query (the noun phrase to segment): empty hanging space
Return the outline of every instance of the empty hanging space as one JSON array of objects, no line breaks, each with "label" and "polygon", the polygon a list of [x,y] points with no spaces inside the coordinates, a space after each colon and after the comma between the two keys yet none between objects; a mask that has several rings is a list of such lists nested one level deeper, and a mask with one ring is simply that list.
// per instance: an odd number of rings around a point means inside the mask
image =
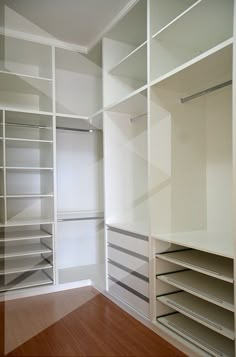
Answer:
[{"label": "empty hanging space", "polygon": [[[221,44],[230,39],[233,35],[233,0],[223,1],[219,0],[213,1],[209,0],[189,1],[175,1],[174,6],[171,1],[153,0],[151,6],[151,80],[156,80],[163,76],[178,70],[179,67],[202,55],[216,46]],[[164,25],[161,28],[160,24]]]},{"label": "empty hanging space", "polygon": [[105,157],[106,209],[106,224],[110,226],[148,236],[148,203],[147,199],[148,179],[147,139],[147,93],[144,91],[114,106],[104,114],[104,125],[105,145],[104,149]]},{"label": "empty hanging space", "polygon": [[103,74],[104,88],[104,106],[106,107],[119,101],[126,98],[131,93],[141,88],[147,84],[147,0],[140,0],[133,7],[106,35],[103,39],[103,66],[104,70]]},{"label": "empty hanging space", "polygon": [[88,55],[62,49],[56,49],[56,110],[58,114],[82,117],[86,117],[90,116],[102,108],[102,50],[101,43],[100,43],[91,50]]},{"label": "empty hanging space", "polygon": [[90,280],[101,288],[104,288],[105,269],[104,258],[104,242],[103,199],[103,141],[102,132],[92,125],[86,120],[57,117],[57,193],[58,245],[57,256],[59,284],[72,283],[77,283],[81,281]]},{"label": "empty hanging space", "polygon": [[232,77],[232,46],[228,45],[173,76],[151,87],[151,119],[150,142],[150,157],[151,163],[150,178],[151,230],[152,236],[171,242],[233,259],[233,255],[232,168],[232,88],[230,84]]}]

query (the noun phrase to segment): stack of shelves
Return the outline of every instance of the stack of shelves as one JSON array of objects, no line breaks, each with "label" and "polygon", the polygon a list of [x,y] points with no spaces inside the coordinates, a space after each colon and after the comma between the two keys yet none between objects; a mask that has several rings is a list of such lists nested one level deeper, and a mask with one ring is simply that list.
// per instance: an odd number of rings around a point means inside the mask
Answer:
[{"label": "stack of shelves", "polygon": [[[233,356],[235,335],[234,330],[234,287],[233,258],[229,258],[173,244],[169,244],[164,241],[157,241],[156,248],[158,253],[156,255],[158,269],[156,286],[157,292],[157,300],[156,311],[158,323],[172,330],[186,339],[191,341],[199,347],[207,352],[216,356],[220,354],[227,356]],[[161,265],[163,271],[159,273]],[[164,251],[164,245],[166,245],[166,251]]]},{"label": "stack of shelves", "polygon": [[103,70],[104,68],[103,80],[104,108],[108,107],[124,99],[134,92],[139,92],[146,88],[147,82],[147,0],[141,0],[107,33],[103,40]]},{"label": "stack of shelves", "polygon": [[53,148],[54,144],[52,104],[52,47],[33,43],[32,42],[1,35],[0,40],[1,55],[0,64],[1,99],[0,104],[1,108],[0,127],[0,201],[1,209],[0,226],[0,273],[1,277],[0,290],[2,292],[41,285],[52,284],[54,280],[53,255],[54,224],[54,205]]}]

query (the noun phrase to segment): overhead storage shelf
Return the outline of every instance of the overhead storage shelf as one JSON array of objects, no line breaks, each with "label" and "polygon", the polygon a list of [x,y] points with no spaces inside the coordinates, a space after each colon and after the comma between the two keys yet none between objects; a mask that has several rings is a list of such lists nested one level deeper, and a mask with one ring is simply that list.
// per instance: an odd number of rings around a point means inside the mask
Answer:
[{"label": "overhead storage shelf", "polygon": [[234,342],[227,338],[205,327],[183,315],[177,313],[172,315],[158,319],[158,322],[164,325],[195,345],[199,347],[208,353],[212,356],[220,357],[218,356],[230,357],[234,356]]},{"label": "overhead storage shelf", "polygon": [[165,275],[159,275],[157,278],[162,281],[183,290],[187,292],[203,299],[226,309],[230,311],[234,311],[234,287],[232,284],[210,277],[194,271],[181,271],[183,272],[172,273]]},{"label": "overhead storage shelf", "polygon": [[156,254],[157,258],[168,261],[199,272],[228,282],[233,283],[234,281],[233,266],[233,260],[226,258],[203,252],[195,250],[184,250],[186,251],[173,252],[161,254]]},{"label": "overhead storage shelf", "polygon": [[134,50],[124,58],[115,65],[110,71],[111,74],[116,76],[129,77],[137,79],[137,80],[146,81],[147,77],[147,41],[146,41]]},{"label": "overhead storage shelf", "polygon": [[175,310],[179,312],[201,324],[207,327],[232,340],[234,340],[235,336],[234,329],[234,316],[233,312],[228,311],[220,307],[218,307],[206,301],[185,292],[178,292],[163,296],[158,297],[157,300]]}]

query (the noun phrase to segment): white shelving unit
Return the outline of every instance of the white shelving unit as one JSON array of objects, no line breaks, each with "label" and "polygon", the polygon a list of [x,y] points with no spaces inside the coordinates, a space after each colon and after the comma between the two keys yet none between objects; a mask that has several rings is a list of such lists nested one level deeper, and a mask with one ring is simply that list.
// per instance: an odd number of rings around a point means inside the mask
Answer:
[{"label": "white shelving unit", "polygon": [[234,221],[235,123],[235,86],[233,53],[235,44],[233,0],[137,0],[87,54],[12,37],[0,35],[0,292],[52,284],[74,286],[92,283],[121,305],[189,355],[234,357],[235,344],[235,232]]}]

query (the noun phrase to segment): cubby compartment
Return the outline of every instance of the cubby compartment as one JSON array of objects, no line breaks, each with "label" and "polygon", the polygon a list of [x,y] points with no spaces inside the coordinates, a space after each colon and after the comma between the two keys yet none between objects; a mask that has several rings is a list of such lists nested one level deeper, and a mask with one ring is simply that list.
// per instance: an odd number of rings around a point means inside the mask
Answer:
[{"label": "cubby compartment", "polygon": [[3,35],[1,33],[0,38],[0,72],[8,72],[14,74],[39,78],[43,80],[50,80],[52,77],[52,50],[50,46],[48,46],[21,39]]},{"label": "cubby compartment", "polygon": [[0,72],[0,106],[6,108],[22,110],[30,110],[48,112],[52,112],[52,82],[48,80],[41,80],[37,78],[31,77],[27,77],[11,73],[4,72]]},{"label": "cubby compartment", "polygon": [[56,110],[58,114],[87,117],[93,114],[102,108],[102,51],[101,44],[98,44],[88,55],[80,54],[81,53],[56,48]]},{"label": "cubby compartment", "polygon": [[48,142],[36,142],[24,141],[6,140],[6,168],[18,168],[51,169],[53,168],[53,146],[51,142],[47,143]]},{"label": "cubby compartment", "polygon": [[[147,84],[147,0],[140,0],[106,35],[106,36],[103,40],[103,56],[104,72],[103,76],[104,82],[104,106],[106,107],[119,101],[130,95],[134,91],[138,90]],[[139,24],[138,28],[135,24]]]},{"label": "cubby compartment", "polygon": [[233,191],[232,154],[232,89],[231,85],[232,73],[232,46],[228,45],[173,76],[151,87],[150,140],[150,180],[151,232],[152,236],[170,242],[229,258],[233,258],[233,210],[232,195]]},{"label": "cubby compartment", "polygon": [[148,235],[148,169],[147,146],[147,105],[146,90],[141,93],[131,97],[125,101],[112,107],[109,112],[105,112],[104,117],[104,125],[105,145],[104,149],[105,163],[106,201],[106,210],[107,224],[114,227],[129,231],[139,233],[144,235]]},{"label": "cubby compartment", "polygon": [[5,134],[6,140],[44,141],[53,141],[53,127],[52,116],[39,114],[19,112],[13,111],[5,111]]},{"label": "cubby compartment", "polygon": [[[218,0],[214,1],[210,0],[194,1],[175,1],[175,2],[159,0],[153,0],[151,4],[151,29],[153,29],[156,22],[157,28],[157,32],[151,34],[152,38],[151,43],[151,80],[155,80],[176,70],[177,71],[180,66],[184,65],[188,62],[230,39],[233,35],[233,0],[229,0],[225,2]],[[173,20],[166,24],[168,18]],[[186,10],[179,14],[179,12],[186,8]],[[163,19],[158,23],[160,17]],[[163,28],[160,27],[163,21]],[[178,15],[173,19],[174,15]]]},{"label": "cubby compartment", "polygon": [[21,197],[17,198],[7,198],[7,224],[10,225],[33,224],[48,222],[53,222],[54,220],[53,198],[47,197]]},{"label": "cubby compartment", "polygon": [[48,196],[53,197],[54,193],[53,184],[53,172],[49,170],[7,170],[6,175],[6,193],[7,197],[19,197],[30,196],[34,197],[41,196]]}]

